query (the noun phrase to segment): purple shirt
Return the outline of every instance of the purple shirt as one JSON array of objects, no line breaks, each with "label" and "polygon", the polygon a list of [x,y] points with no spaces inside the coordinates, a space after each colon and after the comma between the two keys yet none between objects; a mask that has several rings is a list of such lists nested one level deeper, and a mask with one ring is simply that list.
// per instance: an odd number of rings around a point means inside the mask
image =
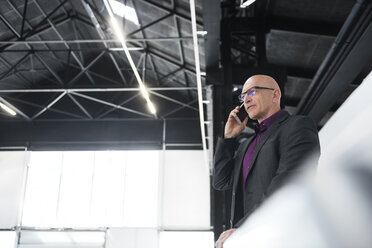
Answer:
[{"label": "purple shirt", "polygon": [[256,135],[252,142],[249,144],[248,148],[244,157],[242,169],[242,188],[243,196],[244,198],[244,194],[245,184],[249,169],[254,150],[256,147],[264,131],[281,115],[286,110],[282,109],[280,110],[263,121],[255,126],[255,131]]}]

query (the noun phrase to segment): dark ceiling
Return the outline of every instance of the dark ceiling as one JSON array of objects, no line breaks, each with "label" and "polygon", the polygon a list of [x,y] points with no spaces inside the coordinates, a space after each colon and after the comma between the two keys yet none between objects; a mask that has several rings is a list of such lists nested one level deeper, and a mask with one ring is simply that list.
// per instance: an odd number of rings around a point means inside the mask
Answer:
[{"label": "dark ceiling", "polygon": [[[123,28],[132,57],[157,109],[157,115],[153,116],[148,110],[144,98],[140,95],[137,82],[111,26],[103,0],[1,0],[0,20],[0,101],[18,111],[15,118],[0,110],[0,147],[24,147],[35,150],[72,149],[202,149],[201,140],[195,66],[189,0],[118,0],[134,9],[138,17],[138,25],[125,18],[118,18]],[[258,0],[248,8],[242,9],[238,0],[196,0],[197,30],[209,32],[204,36],[198,35],[200,55],[204,99],[213,103],[205,106],[206,120],[212,124],[206,125],[208,139],[211,145],[214,137],[222,131],[223,123],[235,102],[238,90],[250,75],[264,73],[274,76],[282,86],[284,106],[290,113],[311,115],[321,128],[333,113],[361,82],[371,69],[371,1],[333,0]]]}]

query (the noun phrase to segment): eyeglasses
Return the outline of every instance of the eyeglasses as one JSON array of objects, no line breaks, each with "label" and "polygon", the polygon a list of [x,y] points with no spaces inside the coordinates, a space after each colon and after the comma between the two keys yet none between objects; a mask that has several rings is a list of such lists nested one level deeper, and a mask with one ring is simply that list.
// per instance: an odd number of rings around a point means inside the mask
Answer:
[{"label": "eyeglasses", "polygon": [[275,90],[272,88],[262,87],[256,86],[254,86],[252,87],[246,91],[241,93],[238,97],[240,102],[244,102],[245,97],[247,94],[250,98],[251,97],[256,94],[256,89],[262,89],[271,90]]}]

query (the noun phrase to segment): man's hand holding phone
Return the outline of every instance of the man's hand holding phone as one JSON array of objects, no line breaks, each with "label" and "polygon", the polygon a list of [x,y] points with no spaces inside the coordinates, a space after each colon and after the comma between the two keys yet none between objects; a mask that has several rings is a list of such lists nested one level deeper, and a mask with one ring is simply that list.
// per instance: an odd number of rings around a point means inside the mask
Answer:
[{"label": "man's hand holding phone", "polygon": [[238,106],[230,112],[227,122],[225,126],[224,138],[234,138],[238,136],[244,129],[248,121],[248,115],[245,110],[244,105],[243,103],[241,106]]}]

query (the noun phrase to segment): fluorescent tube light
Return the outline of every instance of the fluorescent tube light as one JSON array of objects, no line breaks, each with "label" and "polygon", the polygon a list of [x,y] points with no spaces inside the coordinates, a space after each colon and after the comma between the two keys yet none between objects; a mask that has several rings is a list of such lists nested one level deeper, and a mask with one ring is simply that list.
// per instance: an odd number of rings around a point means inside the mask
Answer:
[{"label": "fluorescent tube light", "polygon": [[119,1],[115,0],[109,0],[110,5],[112,8],[113,13],[128,20],[137,25],[139,25],[139,23],[137,15],[135,9],[131,7],[125,5]]},{"label": "fluorescent tube light", "polygon": [[131,67],[139,85],[140,90],[142,93],[147,103],[149,109],[151,113],[155,115],[156,114],[156,110],[149,97],[149,95],[145,86],[139,74],[131,56],[128,48],[125,41],[124,36],[118,23],[117,22],[113,13],[112,7],[110,4],[111,0],[104,0],[104,3],[108,12],[110,16],[114,31],[120,42],[123,48],[129,63]]},{"label": "fluorescent tube light", "polygon": [[7,112],[13,116],[17,115],[15,114],[17,113],[6,105],[0,102],[0,107]]},{"label": "fluorescent tube light", "polygon": [[241,0],[241,3],[240,8],[246,8],[247,7],[256,1],[257,0],[246,0],[248,1]]}]

